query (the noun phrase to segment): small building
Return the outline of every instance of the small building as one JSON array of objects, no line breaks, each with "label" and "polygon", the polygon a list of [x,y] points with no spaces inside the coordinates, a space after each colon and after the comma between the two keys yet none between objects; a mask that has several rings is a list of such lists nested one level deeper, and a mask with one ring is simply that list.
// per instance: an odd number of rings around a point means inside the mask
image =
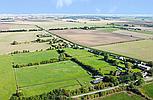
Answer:
[{"label": "small building", "polygon": [[97,84],[101,82],[102,82],[103,79],[97,79],[90,82],[93,84]]},{"label": "small building", "polygon": [[142,70],[147,70],[147,71],[151,69],[151,67],[145,65],[139,64],[138,63],[138,67]]}]

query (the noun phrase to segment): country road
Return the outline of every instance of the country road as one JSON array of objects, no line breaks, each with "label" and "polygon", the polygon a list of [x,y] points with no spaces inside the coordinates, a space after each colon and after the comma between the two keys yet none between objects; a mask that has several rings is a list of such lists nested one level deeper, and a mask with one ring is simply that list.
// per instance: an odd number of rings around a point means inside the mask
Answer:
[{"label": "country road", "polygon": [[116,87],[112,87],[105,89],[99,90],[91,92],[78,95],[70,97],[72,98],[76,98],[84,96],[93,94],[105,91],[111,90],[119,87],[120,86],[114,86]]}]

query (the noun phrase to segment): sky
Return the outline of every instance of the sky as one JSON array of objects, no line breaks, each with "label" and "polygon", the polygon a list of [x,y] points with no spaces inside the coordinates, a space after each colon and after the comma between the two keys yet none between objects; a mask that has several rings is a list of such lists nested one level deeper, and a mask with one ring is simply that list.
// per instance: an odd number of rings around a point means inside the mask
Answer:
[{"label": "sky", "polygon": [[1,0],[0,3],[0,14],[44,14],[66,14],[153,14],[153,0]]}]

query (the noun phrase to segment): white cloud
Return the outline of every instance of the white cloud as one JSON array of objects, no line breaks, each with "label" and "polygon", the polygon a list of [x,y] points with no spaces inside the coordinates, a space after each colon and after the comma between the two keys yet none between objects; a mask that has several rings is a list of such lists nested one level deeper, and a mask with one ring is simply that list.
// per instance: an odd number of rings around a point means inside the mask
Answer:
[{"label": "white cloud", "polygon": [[62,8],[66,6],[68,7],[69,6],[72,4],[72,0],[57,0],[56,8]]},{"label": "white cloud", "polygon": [[96,9],[96,13],[101,13],[101,9],[97,8]]}]

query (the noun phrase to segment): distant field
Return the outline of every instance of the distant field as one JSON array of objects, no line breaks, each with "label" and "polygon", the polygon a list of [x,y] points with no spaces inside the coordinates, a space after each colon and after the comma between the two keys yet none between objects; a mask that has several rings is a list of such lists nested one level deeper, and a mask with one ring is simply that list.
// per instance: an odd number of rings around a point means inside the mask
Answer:
[{"label": "distant field", "polygon": [[78,81],[80,81],[82,85],[86,84],[86,81],[88,85],[91,79],[90,77],[85,70],[84,71],[81,67],[74,63],[70,61],[65,61],[63,62],[55,63],[51,64],[47,64],[38,66],[34,66],[29,68],[22,68],[16,69],[17,81],[24,95],[27,96],[35,95],[50,91],[54,89],[61,88],[65,88],[74,89],[80,87]]},{"label": "distant field", "polygon": [[153,45],[152,47],[153,43],[153,40],[141,40],[143,41],[138,41],[125,43],[113,44],[112,45],[100,46],[94,47],[94,48],[102,50],[109,51],[114,53],[121,54],[127,56],[136,58],[148,61],[152,61],[151,60],[153,61]]},{"label": "distant field", "polygon": [[145,85],[140,89],[143,93],[147,95],[153,99],[153,83],[149,83],[151,84],[147,84]]},{"label": "distant field", "polygon": [[125,92],[120,92],[122,93],[118,93],[108,96],[107,96],[103,98],[93,99],[96,100],[145,100],[143,98],[137,95],[133,94],[129,94]]},{"label": "distant field", "polygon": [[112,21],[108,20],[94,21],[92,21],[84,19],[83,20],[79,19],[81,20],[76,20],[79,22],[66,22],[66,20],[54,20],[40,21],[28,21],[20,22],[22,21],[15,22],[13,22],[17,24],[18,23],[27,24],[34,25],[38,25],[46,29],[57,28],[70,28],[77,27],[92,26],[103,26],[109,23],[118,22],[126,22],[124,21],[120,21],[110,20]]},{"label": "distant field", "polygon": [[118,28],[97,28],[96,30],[103,32],[113,32],[119,30]]},{"label": "distant field", "polygon": [[118,34],[113,33],[109,32],[105,32],[94,30],[58,30],[56,31],[50,31],[60,36],[76,43],[77,43],[88,46],[93,46],[107,44],[119,42],[130,41],[135,40],[140,38],[132,37],[130,35]]},{"label": "distant field", "polygon": [[37,39],[36,35],[39,34],[44,34],[44,32],[9,32],[5,33],[0,33],[0,44],[1,46],[0,50],[0,54],[7,54],[11,52],[16,51],[28,50],[33,51],[42,49],[46,49],[50,47],[48,44],[44,43],[32,43],[26,44],[12,45],[10,44],[14,41],[21,42],[29,42]]},{"label": "distant field", "polygon": [[12,57],[12,61],[16,64],[23,64],[34,63],[43,61],[53,59],[58,59],[58,54],[56,50],[52,50],[48,51],[44,51],[36,52],[27,53],[17,54],[10,56]]},{"label": "distant field", "polygon": [[5,31],[10,30],[17,30],[28,29],[26,30],[33,29],[38,29],[36,26],[27,24],[22,24],[8,23],[0,23],[0,31],[3,30],[3,31],[7,30]]},{"label": "distant field", "polygon": [[141,38],[153,38],[153,35],[149,34],[146,34],[140,31],[134,31],[120,30],[116,30],[118,31],[114,31],[113,33],[125,35],[136,37]]},{"label": "distant field", "polygon": [[13,69],[11,64],[11,60],[9,56],[0,56],[0,100],[8,100],[13,93],[15,93],[16,89],[16,85],[15,80]]}]

